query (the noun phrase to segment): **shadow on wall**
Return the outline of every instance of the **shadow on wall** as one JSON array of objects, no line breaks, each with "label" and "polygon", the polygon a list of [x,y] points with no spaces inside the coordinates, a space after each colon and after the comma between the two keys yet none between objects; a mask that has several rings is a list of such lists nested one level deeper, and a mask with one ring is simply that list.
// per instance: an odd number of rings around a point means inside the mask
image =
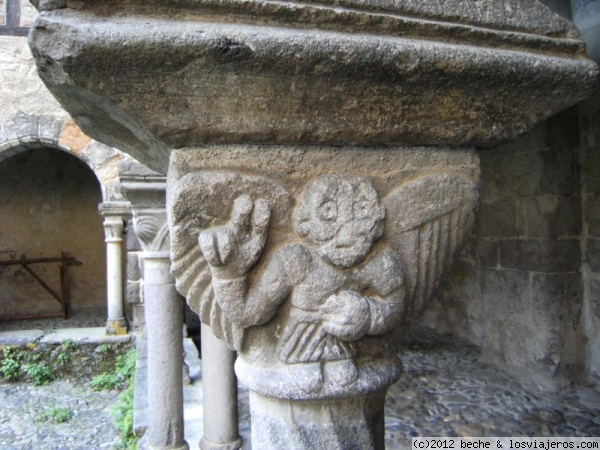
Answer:
[{"label": "shadow on wall", "polygon": [[[14,259],[24,255],[28,258],[42,258],[59,257],[63,251],[81,263],[67,269],[67,287],[70,300],[70,312],[97,308],[105,305],[106,290],[105,283],[105,270],[106,266],[102,220],[97,211],[97,205],[102,201],[100,184],[92,171],[79,159],[63,151],[50,148],[40,148],[26,151],[0,162],[0,260]],[[34,278],[18,265],[0,267],[0,320],[18,316],[41,315],[60,311],[60,305]],[[56,263],[35,265],[34,269],[44,280],[56,290],[60,289],[59,271]]]}]

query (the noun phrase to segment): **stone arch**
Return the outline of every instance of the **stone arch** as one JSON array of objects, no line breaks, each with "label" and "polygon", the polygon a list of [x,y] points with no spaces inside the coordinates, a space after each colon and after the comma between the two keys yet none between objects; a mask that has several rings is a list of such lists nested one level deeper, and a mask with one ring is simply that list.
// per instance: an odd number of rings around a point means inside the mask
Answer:
[{"label": "stone arch", "polygon": [[[0,163],[6,162],[10,158],[31,150],[53,149],[61,151],[74,157],[85,165],[91,171],[97,182],[100,189],[101,204],[127,204],[122,196],[118,170],[119,164],[132,158],[116,149],[107,146],[86,136],[69,117],[63,118],[50,115],[37,115],[24,112],[19,112],[10,121],[0,122]],[[124,215],[123,220],[127,223],[129,219]]]},{"label": "stone arch", "polygon": [[62,150],[76,157],[85,163],[94,173],[100,184],[103,202],[116,201],[123,201],[118,174],[118,165],[123,161],[132,159],[125,154],[114,148],[105,145],[86,136],[70,118],[63,119],[52,116],[44,116],[20,112],[11,121],[0,123],[0,162],[27,150],[46,147]]}]

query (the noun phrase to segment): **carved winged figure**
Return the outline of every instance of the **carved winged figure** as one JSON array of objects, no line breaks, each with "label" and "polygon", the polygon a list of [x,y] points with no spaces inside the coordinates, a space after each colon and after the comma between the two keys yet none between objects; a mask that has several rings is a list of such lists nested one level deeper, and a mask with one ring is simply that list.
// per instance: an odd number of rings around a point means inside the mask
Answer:
[{"label": "carved winged figure", "polygon": [[357,380],[358,372],[355,362],[358,342],[366,336],[379,336],[396,329],[407,317],[419,314],[450,263],[453,255],[466,237],[477,197],[474,184],[457,174],[423,175],[401,184],[390,191],[382,201],[369,179],[357,175],[335,174],[319,176],[307,185],[295,210],[295,220],[283,220],[283,227],[293,221],[295,230],[288,230],[283,243],[265,254],[264,250],[269,236],[272,213],[285,209],[290,210],[290,204],[271,194],[263,179],[247,180],[249,185],[261,186],[255,197],[243,192],[233,200],[229,220],[212,225],[211,221],[179,217],[174,207],[174,225],[191,231],[189,223],[204,223],[194,229],[197,242],[181,229],[174,233],[174,238],[186,241],[186,246],[174,245],[174,272],[180,289],[207,324],[234,349],[242,349],[245,329],[269,323],[284,308],[284,319],[278,333],[276,353],[296,385],[307,393],[319,390],[325,378],[343,388]]}]

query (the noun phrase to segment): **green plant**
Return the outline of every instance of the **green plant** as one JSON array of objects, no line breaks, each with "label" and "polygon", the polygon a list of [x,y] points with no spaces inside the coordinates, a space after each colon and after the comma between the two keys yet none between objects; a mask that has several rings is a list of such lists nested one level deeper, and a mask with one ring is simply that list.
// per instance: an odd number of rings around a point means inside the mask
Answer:
[{"label": "green plant", "polygon": [[40,413],[37,419],[38,422],[44,422],[49,420],[55,423],[66,423],[71,419],[73,415],[73,411],[69,408],[62,408],[54,406],[47,410]]},{"label": "green plant", "polygon": [[34,363],[28,364],[25,368],[26,373],[32,379],[35,386],[47,385],[54,380],[54,374],[50,368],[43,363]]},{"label": "green plant", "polygon": [[139,438],[134,435],[133,430],[133,416],[134,394],[134,384],[132,381],[127,388],[119,395],[117,404],[112,408],[111,412],[115,420],[116,425],[121,437],[121,444],[119,448],[123,450],[133,450],[137,449],[137,445]]},{"label": "green plant", "polygon": [[58,365],[63,367],[70,363],[72,359],[72,355],[75,351],[79,349],[79,346],[71,339],[66,339],[62,341],[61,346],[57,350],[56,357],[56,361]]},{"label": "green plant", "polygon": [[97,391],[111,389],[119,389],[127,387],[131,378],[133,377],[135,370],[136,354],[134,350],[131,350],[123,355],[119,355],[116,360],[115,367],[113,372],[104,372],[94,377],[90,383],[93,390]]},{"label": "green plant", "polygon": [[133,349],[122,355],[118,356],[116,360],[115,371],[124,377],[131,379],[135,372],[136,357],[136,353]]},{"label": "green plant", "polygon": [[123,387],[124,381],[121,377],[113,373],[106,373],[106,372],[96,376],[91,380],[90,384],[93,390],[97,391],[121,388]]},{"label": "green plant", "polygon": [[16,359],[9,357],[4,357],[0,363],[0,374],[8,381],[15,381],[19,379],[21,375],[20,364]]},{"label": "green plant", "polygon": [[91,385],[94,390],[120,388],[124,388],[123,392],[119,395],[117,404],[112,408],[111,412],[115,420],[116,425],[121,437],[122,443],[119,448],[123,450],[133,450],[137,448],[138,437],[134,436],[133,429],[134,377],[135,373],[136,353],[133,349],[124,354],[117,357],[113,371],[103,373],[97,376],[92,380]]},{"label": "green plant", "polygon": [[59,365],[64,366],[70,362],[71,360],[71,355],[67,353],[60,352],[57,356],[57,361]]},{"label": "green plant", "polygon": [[110,352],[110,347],[106,344],[101,344],[96,347],[95,352],[99,354],[104,354]]},{"label": "green plant", "polygon": [[74,351],[78,349],[79,349],[79,345],[76,343],[71,339],[66,339],[62,341],[61,346],[62,350],[65,351]]}]

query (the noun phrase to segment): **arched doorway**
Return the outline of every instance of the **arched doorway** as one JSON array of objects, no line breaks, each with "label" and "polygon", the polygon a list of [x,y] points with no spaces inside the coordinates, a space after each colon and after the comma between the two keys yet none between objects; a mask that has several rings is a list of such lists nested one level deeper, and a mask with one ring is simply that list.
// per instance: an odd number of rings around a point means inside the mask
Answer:
[{"label": "arched doorway", "polygon": [[[75,258],[76,263],[67,269],[67,279],[70,319],[66,321],[65,326],[104,326],[106,314],[106,261],[102,220],[97,211],[97,206],[102,200],[101,187],[93,171],[78,158],[64,151],[47,147],[22,151],[0,162],[0,261],[23,257],[32,258],[46,258],[59,257],[63,252]],[[0,328],[7,329],[16,322],[7,319],[26,316],[40,316],[60,310],[60,304],[25,270],[20,265],[0,266]],[[56,263],[43,263],[31,268],[55,290],[60,290],[60,278]],[[38,328],[31,321],[31,328]]]}]

